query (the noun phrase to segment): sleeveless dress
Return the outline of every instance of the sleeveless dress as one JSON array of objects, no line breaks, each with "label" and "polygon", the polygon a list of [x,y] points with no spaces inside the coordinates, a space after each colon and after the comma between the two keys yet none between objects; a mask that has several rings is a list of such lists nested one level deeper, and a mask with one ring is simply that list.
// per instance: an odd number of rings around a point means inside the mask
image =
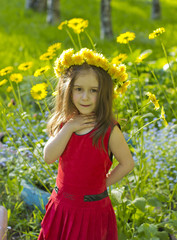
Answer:
[{"label": "sleeveless dress", "polygon": [[59,160],[58,173],[56,181],[56,185],[51,194],[49,201],[45,207],[46,209],[46,213],[42,221],[41,226],[42,227],[39,235],[38,240],[118,240],[118,236],[116,218],[110,199],[107,193],[106,182],[106,176],[112,164],[112,160],[108,153],[108,147],[110,135],[113,128],[117,123],[113,127],[109,127],[104,137],[104,141],[105,151],[99,149],[93,146],[91,135],[95,128],[88,133],[83,135],[79,135],[73,133],[64,151]]}]

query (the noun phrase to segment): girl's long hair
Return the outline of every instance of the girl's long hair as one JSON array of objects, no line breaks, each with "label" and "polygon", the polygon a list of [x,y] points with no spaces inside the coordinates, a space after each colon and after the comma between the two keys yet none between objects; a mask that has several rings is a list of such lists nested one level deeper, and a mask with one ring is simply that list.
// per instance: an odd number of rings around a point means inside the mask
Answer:
[{"label": "girl's long hair", "polygon": [[101,136],[101,145],[105,151],[105,148],[103,142],[104,136],[109,126],[113,126],[114,119],[112,111],[113,93],[113,82],[109,74],[104,70],[102,68],[91,65],[85,64],[77,66],[79,65],[72,66],[67,70],[65,74],[61,76],[56,87],[56,90],[58,93],[56,97],[55,106],[52,114],[48,122],[47,127],[47,131],[51,137],[60,129],[61,122],[63,124],[75,115],[80,113],[78,111],[72,102],[72,91],[74,82],[76,78],[80,73],[82,71],[93,70],[95,73],[99,83],[99,88],[97,97],[95,113],[96,119],[96,123],[95,130],[92,134],[93,144],[98,147],[100,143],[99,140]]}]

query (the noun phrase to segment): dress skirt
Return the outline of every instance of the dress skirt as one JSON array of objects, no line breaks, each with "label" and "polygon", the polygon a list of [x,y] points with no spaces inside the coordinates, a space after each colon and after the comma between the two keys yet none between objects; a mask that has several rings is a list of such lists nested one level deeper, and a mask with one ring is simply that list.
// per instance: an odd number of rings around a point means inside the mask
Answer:
[{"label": "dress skirt", "polygon": [[58,190],[58,194],[54,189],[46,207],[46,213],[41,224],[42,227],[40,233],[38,240],[118,240],[116,217],[109,196],[104,197],[103,199],[97,200],[84,201],[84,196],[76,194],[71,194],[63,190]]}]

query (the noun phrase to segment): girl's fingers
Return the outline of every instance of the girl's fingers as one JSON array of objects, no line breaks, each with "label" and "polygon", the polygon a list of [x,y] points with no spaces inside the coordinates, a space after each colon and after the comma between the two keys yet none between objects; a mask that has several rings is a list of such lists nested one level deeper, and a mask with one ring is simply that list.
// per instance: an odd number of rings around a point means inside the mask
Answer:
[{"label": "girl's fingers", "polygon": [[90,119],[85,121],[84,120],[84,124],[93,124],[91,123],[95,124],[96,119]]}]

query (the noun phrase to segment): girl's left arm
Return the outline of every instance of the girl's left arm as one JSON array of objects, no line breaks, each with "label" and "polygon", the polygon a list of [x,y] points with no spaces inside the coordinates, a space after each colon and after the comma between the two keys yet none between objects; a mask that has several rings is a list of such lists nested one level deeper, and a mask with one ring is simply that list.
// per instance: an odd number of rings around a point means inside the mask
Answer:
[{"label": "girl's left arm", "polygon": [[131,171],[132,171],[135,165],[133,158],[129,149],[128,145],[125,140],[124,136],[120,129],[116,126],[115,126],[112,131],[111,134],[109,141],[109,148],[119,163],[111,172],[107,174],[106,183],[106,185],[107,187],[119,181],[126,175]]}]

